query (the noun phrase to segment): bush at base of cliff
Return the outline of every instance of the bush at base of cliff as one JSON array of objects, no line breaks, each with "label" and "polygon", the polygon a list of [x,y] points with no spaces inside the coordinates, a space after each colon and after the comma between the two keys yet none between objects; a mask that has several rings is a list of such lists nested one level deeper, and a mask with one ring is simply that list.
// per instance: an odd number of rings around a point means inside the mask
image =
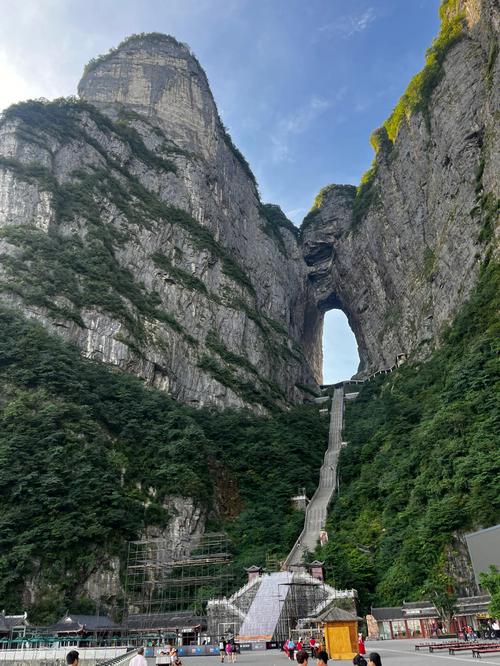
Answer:
[{"label": "bush at base of cliff", "polygon": [[500,513],[500,495],[495,481],[500,475],[500,453],[497,443],[500,422],[498,396],[500,320],[500,266],[490,263],[483,270],[476,290],[444,337],[442,347],[425,363],[404,366],[391,375],[376,379],[363,386],[358,399],[347,406],[345,434],[349,446],[342,451],[340,462],[340,492],[333,504],[329,519],[330,543],[316,555],[325,560],[329,579],[342,587],[356,587],[360,593],[363,609],[368,610],[371,605],[393,605],[420,597],[422,588],[432,573],[442,568],[442,553],[456,531],[466,531],[495,524]]}]

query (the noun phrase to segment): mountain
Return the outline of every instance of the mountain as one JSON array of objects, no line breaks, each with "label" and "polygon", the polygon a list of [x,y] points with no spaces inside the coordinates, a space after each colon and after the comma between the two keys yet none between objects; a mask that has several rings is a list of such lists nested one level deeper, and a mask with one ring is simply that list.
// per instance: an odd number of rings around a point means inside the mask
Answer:
[{"label": "mountain", "polygon": [[[304,255],[319,312],[335,307],[344,310],[357,339],[363,374],[394,365],[399,353],[419,359],[429,356],[475,286],[482,262],[492,251],[498,259],[498,229],[500,153],[499,113],[500,105],[500,71],[497,54],[500,11],[495,0],[446,0],[441,7],[441,32],[427,51],[425,68],[414,77],[389,119],[370,138],[376,153],[374,162],[358,187],[331,185],[322,189],[301,228]],[[321,314],[317,315],[317,326],[321,328]]]},{"label": "mountain", "polygon": [[[441,8],[442,30],[428,51],[426,68],[414,78],[390,118],[374,134],[375,162],[360,184],[323,187],[300,229],[295,228],[276,205],[262,203],[250,168],[221,123],[204,72],[187,46],[164,34],[135,35],[87,65],[76,98],[22,102],[5,110],[0,121],[0,594],[6,605],[26,604],[40,621],[61,614],[69,605],[84,612],[94,603],[118,611],[123,608],[123,579],[128,539],[158,537],[176,554],[210,525],[229,530],[237,565],[261,564],[269,551],[281,558],[299,531],[301,517],[289,506],[298,476],[312,493],[326,444],[327,424],[309,402],[321,382],[323,315],[336,307],[346,312],[359,345],[361,377],[404,360],[407,364],[383,381],[368,382],[346,416],[347,447],[339,464],[345,500],[333,506],[335,537],[325,555],[343,586],[360,586],[364,603],[416,594],[427,562],[436,562],[454,538],[455,521],[441,519],[427,561],[410,538],[412,510],[425,505],[418,535],[429,535],[431,517],[461,511],[464,526],[491,523],[495,504],[484,463],[492,460],[493,401],[498,263],[499,129],[498,3],[493,0],[445,0]],[[451,462],[457,452],[474,467],[469,487],[456,492],[433,475],[443,462],[441,447]],[[360,560],[357,549],[366,527],[380,552],[375,561]],[[471,447],[454,430],[442,432],[432,410],[470,435]],[[408,537],[420,565],[413,578],[404,580],[412,551],[400,547]],[[456,463],[450,477],[459,485],[464,466]],[[364,465],[358,480],[357,455]]]},{"label": "mountain", "polygon": [[251,170],[222,125],[204,73],[188,47],[167,36],[154,34],[128,38],[116,50],[89,63],[79,86],[79,99],[26,102],[5,110],[0,125],[2,298],[45,323],[50,330],[77,344],[86,357],[110,363],[145,379],[149,383],[188,404],[266,408],[303,401],[303,385],[313,390],[316,384],[301,346],[305,317],[305,272],[295,228],[277,207],[262,205]]}]

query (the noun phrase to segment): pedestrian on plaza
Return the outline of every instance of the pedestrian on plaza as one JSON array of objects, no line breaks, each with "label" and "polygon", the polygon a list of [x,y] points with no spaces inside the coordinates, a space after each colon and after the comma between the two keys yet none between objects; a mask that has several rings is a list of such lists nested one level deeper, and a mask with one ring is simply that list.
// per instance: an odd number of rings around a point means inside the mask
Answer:
[{"label": "pedestrian on plaza", "polygon": [[226,641],[224,637],[225,636],[222,636],[219,642],[220,659],[221,663],[224,663],[225,653],[226,655]]},{"label": "pedestrian on plaza", "polygon": [[317,652],[317,666],[328,666],[328,655],[326,651],[322,650],[321,650]]},{"label": "pedestrian on plaza", "polygon": [[364,655],[366,654],[366,650],[364,641],[362,633],[358,633],[358,651],[360,655]]},{"label": "pedestrian on plaza", "polygon": [[291,637],[288,641],[288,651],[289,659],[293,661],[295,655],[296,645],[292,638]]},{"label": "pedestrian on plaza", "polygon": [[79,662],[79,655],[78,651],[74,650],[72,650],[67,654],[66,659],[66,663],[70,666],[78,666]]},{"label": "pedestrian on plaza", "polygon": [[368,658],[368,666],[382,666],[382,663],[381,658],[379,654],[375,652],[371,652]]},{"label": "pedestrian on plaza", "polygon": [[367,666],[368,663],[364,657],[358,653],[353,659],[353,662],[354,666]]},{"label": "pedestrian on plaza", "polygon": [[495,619],[493,623],[492,624],[492,628],[495,633],[495,635],[497,639],[500,638],[500,624],[498,619]]},{"label": "pedestrian on plaza", "polygon": [[172,666],[182,666],[182,663],[178,655],[178,650],[176,646],[172,644],[170,646],[170,662]]},{"label": "pedestrian on plaza", "polygon": [[129,666],[147,666],[147,661],[145,657],[144,656],[144,647],[140,646],[135,657],[133,657],[129,664]]},{"label": "pedestrian on plaza", "polygon": [[304,650],[299,650],[298,652],[297,650],[297,655],[296,660],[297,658],[297,663],[302,666],[307,666],[308,662],[308,653]]},{"label": "pedestrian on plaza", "polygon": [[316,657],[317,643],[315,638],[313,637],[311,637],[309,641],[309,646],[311,650],[311,655],[314,659]]},{"label": "pedestrian on plaza", "polygon": [[235,663],[236,661],[236,657],[237,651],[236,644],[234,638],[231,638],[230,641],[232,647],[231,656],[231,663]]},{"label": "pedestrian on plaza", "polygon": [[298,655],[303,649],[303,646],[302,639],[300,636],[296,644],[296,659]]},{"label": "pedestrian on plaza", "polygon": [[228,663],[230,663],[232,660],[232,645],[229,639],[226,643],[225,650]]}]

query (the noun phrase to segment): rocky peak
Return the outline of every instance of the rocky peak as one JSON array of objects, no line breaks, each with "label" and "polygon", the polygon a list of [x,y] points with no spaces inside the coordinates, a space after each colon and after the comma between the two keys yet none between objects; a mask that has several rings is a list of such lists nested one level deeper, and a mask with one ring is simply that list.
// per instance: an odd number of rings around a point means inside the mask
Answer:
[{"label": "rocky peak", "polygon": [[181,43],[171,36],[154,33],[131,36],[110,52],[91,61],[87,66],[78,87],[79,96],[112,116],[123,108],[153,119],[167,131],[170,138],[184,149],[203,154],[206,159],[213,155],[223,131],[205,73],[187,45]]},{"label": "rocky peak", "polygon": [[[107,54],[89,62],[78,88],[81,99],[27,102],[7,109],[0,122],[0,299],[43,321],[53,332],[75,342],[86,356],[122,367],[182,401],[198,405],[274,407],[301,401],[316,388],[308,360],[315,352],[301,347],[305,318],[305,268],[293,226],[277,207],[262,205],[251,170],[222,125],[205,74],[188,48],[167,35],[134,35]],[[40,286],[35,296],[32,282]]]}]

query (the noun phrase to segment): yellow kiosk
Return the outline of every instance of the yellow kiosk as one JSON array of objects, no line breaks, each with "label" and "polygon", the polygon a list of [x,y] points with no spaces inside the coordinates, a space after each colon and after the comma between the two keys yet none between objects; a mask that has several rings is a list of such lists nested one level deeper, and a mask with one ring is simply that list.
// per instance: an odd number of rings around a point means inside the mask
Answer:
[{"label": "yellow kiosk", "polygon": [[358,653],[358,621],[362,619],[352,613],[336,607],[332,607],[316,618],[318,622],[322,622],[325,640],[326,650],[330,658],[339,660],[348,659],[352,661],[353,657]]}]

